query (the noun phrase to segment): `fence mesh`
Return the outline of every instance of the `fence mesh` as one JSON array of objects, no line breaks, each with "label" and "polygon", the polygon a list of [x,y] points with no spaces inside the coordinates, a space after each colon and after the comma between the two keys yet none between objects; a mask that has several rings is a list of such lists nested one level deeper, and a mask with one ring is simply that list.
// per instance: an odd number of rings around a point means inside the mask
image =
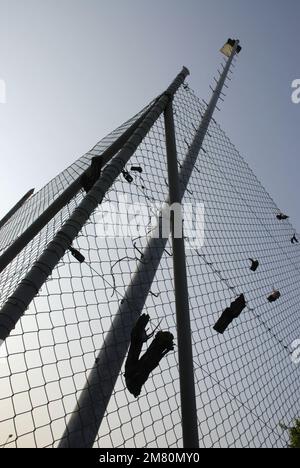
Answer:
[{"label": "fence mesh", "polygon": [[[290,424],[300,413],[298,400],[300,369],[291,359],[293,341],[299,338],[299,304],[298,287],[300,263],[300,247],[290,242],[295,232],[288,220],[278,221],[279,209],[217,123],[213,119],[184,194],[184,208],[188,274],[199,430],[201,447],[286,447],[288,437],[280,428],[280,423]],[[121,175],[73,244],[86,258],[82,265],[67,253],[0,350],[0,442],[7,447],[57,447],[103,344],[104,340],[136,269],[143,261],[143,253],[150,242],[155,214],[168,195],[164,120],[160,117],[131,159],[127,169],[133,177],[131,185]],[[150,377],[138,399],[134,399],[125,388],[123,367],[95,442],[94,447],[182,447],[178,363],[176,351],[168,354]],[[91,155],[99,154],[134,120],[131,120],[103,141],[29,200],[0,231],[0,247],[3,252],[63,190],[88,167]],[[168,241],[144,308],[151,318],[151,327],[171,331],[176,336],[172,247]],[[80,192],[42,231],[3,272],[0,279],[2,305],[85,194]],[[179,164],[181,168],[206,107],[186,84],[175,95],[174,108]],[[224,335],[218,335],[212,328],[224,310],[242,292],[246,296],[247,309],[233,322]],[[266,298],[277,287],[283,296],[271,305]],[[255,273],[251,271],[249,258],[257,258],[261,264]],[[128,207],[132,208],[128,229]],[[182,173],[183,188],[187,174]]]}]

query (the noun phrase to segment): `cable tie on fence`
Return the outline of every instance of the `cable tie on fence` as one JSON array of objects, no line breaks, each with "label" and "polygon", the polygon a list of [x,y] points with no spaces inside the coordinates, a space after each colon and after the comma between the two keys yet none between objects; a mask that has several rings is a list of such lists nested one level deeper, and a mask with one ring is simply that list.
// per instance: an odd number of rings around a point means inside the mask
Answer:
[{"label": "cable tie on fence", "polygon": [[250,270],[254,272],[258,269],[259,265],[259,261],[257,260],[255,260],[251,258],[249,260],[251,261],[251,265]]},{"label": "cable tie on fence", "polygon": [[291,243],[293,244],[297,243],[298,245],[299,242],[298,237],[297,239],[296,234],[294,234],[294,235],[291,239]]},{"label": "cable tie on fence", "polygon": [[281,294],[279,290],[274,289],[272,293],[268,296],[268,301],[271,303],[276,302],[281,296]]},{"label": "cable tie on fence", "polygon": [[278,220],[282,221],[285,220],[289,219],[289,216],[281,212],[282,213],[280,213],[276,216]]}]

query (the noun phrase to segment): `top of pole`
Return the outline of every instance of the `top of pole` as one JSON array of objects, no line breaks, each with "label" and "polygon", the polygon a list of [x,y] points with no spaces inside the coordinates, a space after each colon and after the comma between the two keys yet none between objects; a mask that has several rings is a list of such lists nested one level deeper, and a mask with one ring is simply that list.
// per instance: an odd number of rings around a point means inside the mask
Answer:
[{"label": "top of pole", "polygon": [[241,52],[242,48],[239,44],[239,40],[237,38],[236,40],[232,39],[229,38],[225,45],[221,48],[220,52],[227,57],[230,57],[235,46],[237,43],[236,52],[238,54]]}]

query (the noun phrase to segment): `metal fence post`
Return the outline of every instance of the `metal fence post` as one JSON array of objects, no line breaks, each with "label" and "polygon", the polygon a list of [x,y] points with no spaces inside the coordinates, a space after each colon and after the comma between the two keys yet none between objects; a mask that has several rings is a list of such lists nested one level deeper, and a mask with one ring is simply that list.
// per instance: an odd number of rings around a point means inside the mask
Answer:
[{"label": "metal fence post", "polygon": [[[197,410],[195,390],[193,358],[190,317],[186,262],[184,239],[181,200],[182,200],[179,181],[177,157],[176,141],[172,102],[170,102],[166,109],[164,114],[165,120],[165,127],[169,186],[169,201],[171,209],[176,205],[180,205],[180,219],[176,219],[174,211],[170,209],[171,219],[171,230],[173,250],[174,278],[176,310],[177,335],[178,345],[179,367],[183,440],[184,448],[199,448],[197,416]],[[176,236],[175,223],[180,223],[181,233],[180,237]]]}]

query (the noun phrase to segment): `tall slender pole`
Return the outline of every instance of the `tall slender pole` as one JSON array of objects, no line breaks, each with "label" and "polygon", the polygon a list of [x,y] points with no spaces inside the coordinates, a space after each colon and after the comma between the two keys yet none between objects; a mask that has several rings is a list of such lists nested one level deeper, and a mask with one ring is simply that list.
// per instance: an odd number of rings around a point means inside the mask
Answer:
[{"label": "tall slender pole", "polygon": [[[61,440],[59,447],[64,448],[91,447],[98,432],[112,395],[130,344],[131,331],[137,320],[141,315],[166,246],[168,239],[157,238],[155,232],[143,254],[143,263],[139,264],[126,291],[124,298],[115,316],[89,376]],[[182,189],[181,196],[182,198],[187,187],[208,129],[212,117],[225,82],[238,45],[238,40],[225,66],[215,90],[183,163],[179,175]]]},{"label": "tall slender pole", "polygon": [[[179,367],[181,401],[182,425],[183,435],[183,444],[184,448],[199,448],[197,416],[197,410],[195,389],[192,343],[191,332],[187,275],[184,239],[184,232],[177,238],[175,224],[180,222],[180,227],[179,231],[183,231],[183,224],[181,202],[181,195],[179,179],[175,131],[172,101],[167,107],[164,114],[165,122],[166,143],[168,167],[169,193],[169,201],[171,209],[171,230],[173,250],[174,277],[176,310],[177,333],[178,345]],[[179,219],[176,219],[174,213],[180,213]],[[174,211],[175,205],[177,205],[181,208]]]}]

